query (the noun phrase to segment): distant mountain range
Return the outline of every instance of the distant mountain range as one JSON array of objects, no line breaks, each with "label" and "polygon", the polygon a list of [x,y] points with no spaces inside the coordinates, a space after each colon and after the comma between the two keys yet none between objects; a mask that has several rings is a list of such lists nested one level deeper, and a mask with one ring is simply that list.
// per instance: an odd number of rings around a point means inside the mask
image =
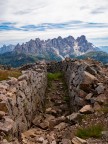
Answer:
[{"label": "distant mountain range", "polygon": [[58,38],[50,39],[43,41],[45,40],[41,40],[38,38],[34,40],[30,40],[30,41],[25,43],[24,45],[24,43],[21,45],[17,44],[14,50],[15,52],[19,53],[23,53],[28,55],[32,55],[39,56],[39,55],[43,56],[47,55],[47,56],[51,53],[53,53],[62,59],[64,59],[66,57],[70,57],[72,55],[76,56],[84,54],[91,51],[96,51],[97,49],[97,47],[96,47],[91,43],[87,41],[85,36],[83,34],[80,38],[79,36],[77,39],[73,38],[75,37],[69,36],[65,38],[63,38],[59,36]]},{"label": "distant mountain range", "polygon": [[[59,61],[64,59],[67,57],[74,58],[78,57],[79,58],[84,57],[82,56],[83,54],[86,58],[87,53],[94,52],[96,56],[97,51],[101,50],[95,46],[91,43],[87,41],[86,37],[83,35],[75,39],[74,37],[70,36],[69,36],[65,38],[60,37],[46,40],[41,40],[38,38],[34,39],[36,40],[31,40],[27,42],[22,44],[23,45],[18,44],[15,46],[11,45],[6,47],[5,44],[0,50],[0,64],[4,64],[9,65],[16,67],[21,65],[23,64],[35,62],[35,61],[44,59],[48,61],[53,60]],[[101,55],[103,53],[100,51]],[[99,56],[99,52],[98,52],[98,56]],[[87,55],[90,56],[92,55]]]},{"label": "distant mountain range", "polygon": [[107,64],[108,62],[108,53],[101,51],[98,51],[94,52],[90,52],[83,55],[76,57],[79,59],[84,59],[88,58],[88,57],[101,62],[104,64]]},{"label": "distant mountain range", "polygon": [[11,45],[5,46],[7,45],[3,45],[0,49],[0,54],[7,53],[5,52],[10,52],[14,50],[15,46],[10,44]]},{"label": "distant mountain range", "polygon": [[99,48],[103,51],[107,53],[108,53],[108,46],[100,46]]}]

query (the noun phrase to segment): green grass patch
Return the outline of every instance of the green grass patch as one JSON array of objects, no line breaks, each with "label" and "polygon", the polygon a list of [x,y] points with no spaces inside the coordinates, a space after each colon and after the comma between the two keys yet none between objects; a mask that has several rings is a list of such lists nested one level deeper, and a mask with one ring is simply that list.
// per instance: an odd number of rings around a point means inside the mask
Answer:
[{"label": "green grass patch", "polygon": [[101,136],[101,132],[102,132],[104,128],[103,128],[102,124],[99,124],[95,125],[89,126],[85,128],[79,128],[76,133],[76,137],[77,136],[81,138],[85,138],[84,139],[93,137],[94,138],[100,138]]},{"label": "green grass patch", "polygon": [[0,81],[5,80],[6,80],[10,77],[13,77],[18,78],[21,74],[22,73],[18,70],[0,70]]},{"label": "green grass patch", "polygon": [[63,74],[59,72],[57,73],[48,73],[47,78],[48,76],[48,80],[58,80],[63,78]]},{"label": "green grass patch", "polygon": [[51,87],[52,85],[52,81],[55,80],[63,79],[63,73],[58,72],[56,73],[48,73],[47,75],[48,83],[48,87]]}]

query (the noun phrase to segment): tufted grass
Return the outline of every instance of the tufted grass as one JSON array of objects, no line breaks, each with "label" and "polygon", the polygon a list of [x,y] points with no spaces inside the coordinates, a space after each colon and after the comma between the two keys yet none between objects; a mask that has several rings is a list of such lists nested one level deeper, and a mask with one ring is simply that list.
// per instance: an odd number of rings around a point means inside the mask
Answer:
[{"label": "tufted grass", "polygon": [[18,70],[0,70],[0,81],[5,80],[6,80],[10,77],[13,77],[18,78],[21,74],[22,73]]},{"label": "tufted grass", "polygon": [[92,125],[85,128],[79,128],[76,132],[76,136],[77,136],[84,139],[93,137],[94,138],[100,138],[101,136],[101,132],[102,132],[104,128],[103,128],[102,124],[98,124],[96,125]]},{"label": "tufted grass", "polygon": [[63,74],[59,72],[55,73],[48,73],[47,77],[49,78],[47,79],[51,81],[52,80],[58,80],[63,78]]},{"label": "tufted grass", "polygon": [[51,81],[63,79],[63,74],[59,72],[55,73],[48,73],[47,75],[48,83],[48,87],[51,87],[53,85],[51,83],[53,82]]}]

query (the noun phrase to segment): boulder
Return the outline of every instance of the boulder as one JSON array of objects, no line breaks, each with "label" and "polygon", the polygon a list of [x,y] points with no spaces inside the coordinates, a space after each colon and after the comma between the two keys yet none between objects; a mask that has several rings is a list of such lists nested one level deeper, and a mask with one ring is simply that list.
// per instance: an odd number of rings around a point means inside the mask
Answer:
[{"label": "boulder", "polygon": [[55,126],[54,128],[59,130],[60,131],[66,128],[67,126],[67,124],[63,122],[61,123],[60,124]]},{"label": "boulder", "polygon": [[98,84],[98,87],[95,89],[99,95],[100,94],[103,93],[105,89],[105,85],[104,87],[102,83]]},{"label": "boulder", "polygon": [[87,141],[78,137],[74,137],[72,140],[72,143],[75,144],[87,144]]},{"label": "boulder", "polygon": [[71,144],[71,140],[67,139],[62,139],[62,144]]},{"label": "boulder", "polygon": [[46,110],[46,114],[51,114],[55,116],[57,115],[57,114],[56,110],[55,110],[51,108],[47,108]]},{"label": "boulder", "polygon": [[93,95],[94,94],[90,93],[85,97],[86,100],[90,100]]},{"label": "boulder", "polygon": [[84,71],[84,79],[82,83],[83,84],[91,84],[95,81],[99,81],[98,80],[95,76],[91,74],[86,71]]},{"label": "boulder", "polygon": [[29,77],[25,74],[22,75],[18,77],[18,81],[27,80],[28,78]]},{"label": "boulder", "polygon": [[37,116],[32,122],[35,126],[39,127],[45,130],[48,129],[49,125],[49,122],[42,117],[44,116],[39,115],[41,116]]},{"label": "boulder", "polygon": [[94,101],[94,103],[97,102],[100,104],[107,104],[107,98],[105,94],[101,94],[96,97],[91,98],[91,101]]},{"label": "boulder", "polygon": [[72,123],[76,123],[80,115],[79,113],[71,113],[73,114],[69,115],[66,117],[68,121],[70,121]]},{"label": "boulder", "polygon": [[80,89],[81,89],[88,93],[89,91],[90,93],[91,85],[93,84],[99,81],[98,80],[94,75],[93,75],[85,71],[84,70],[84,74],[82,83],[80,85]]},{"label": "boulder", "polygon": [[81,108],[79,112],[83,114],[89,114],[94,112],[94,111],[91,105],[86,105],[82,108]]},{"label": "boulder", "polygon": [[7,133],[9,133],[12,129],[14,125],[14,121],[7,116],[4,116],[2,120],[0,122],[0,131]]}]

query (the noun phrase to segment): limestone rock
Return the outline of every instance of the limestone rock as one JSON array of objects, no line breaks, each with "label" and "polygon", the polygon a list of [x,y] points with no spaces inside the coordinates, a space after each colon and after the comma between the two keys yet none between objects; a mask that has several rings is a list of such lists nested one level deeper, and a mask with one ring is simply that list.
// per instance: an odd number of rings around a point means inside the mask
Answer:
[{"label": "limestone rock", "polygon": [[102,133],[101,133],[103,137],[104,138],[108,138],[108,131],[102,131]]},{"label": "limestone rock", "polygon": [[54,140],[50,143],[52,144],[56,144],[58,143]]},{"label": "limestone rock", "polygon": [[59,130],[60,131],[66,128],[67,124],[63,122],[61,123],[60,124],[55,126],[54,128]]},{"label": "limestone rock", "polygon": [[95,112],[94,111],[91,105],[86,105],[82,108],[81,108],[79,112],[83,114],[87,114]]},{"label": "limestone rock", "polygon": [[104,87],[102,83],[100,83],[98,87],[96,89],[97,93],[100,94],[104,92],[105,86]]},{"label": "limestone rock", "polygon": [[89,93],[85,98],[86,100],[90,100],[93,95],[93,93]]},{"label": "limestone rock", "polygon": [[6,116],[4,116],[2,121],[0,123],[0,131],[6,132],[6,133],[11,131],[13,127],[14,123],[14,121],[8,117]]},{"label": "limestone rock", "polygon": [[74,137],[72,140],[72,143],[75,144],[87,144],[87,141],[82,139],[78,137]]},{"label": "limestone rock", "polygon": [[2,119],[6,114],[4,111],[0,111],[0,119]]},{"label": "limestone rock", "polygon": [[91,84],[95,81],[98,81],[98,79],[93,75],[85,71],[84,72],[84,79],[82,83],[83,84]]},{"label": "limestone rock", "polygon": [[10,85],[15,85],[19,82],[18,81],[16,78],[12,77],[11,77],[9,81],[6,82]]},{"label": "limestone rock", "polygon": [[62,139],[62,144],[71,144],[71,140],[67,139]]},{"label": "limestone rock", "polygon": [[94,101],[94,103],[97,102],[100,104],[107,104],[107,96],[105,94],[101,94],[96,97],[91,98],[91,101]]},{"label": "limestone rock", "polygon": [[98,80],[94,75],[93,75],[85,71],[84,72],[83,81],[81,82],[80,89],[81,89],[88,93],[88,91],[89,93],[91,89],[91,85],[99,81]]},{"label": "limestone rock", "polygon": [[76,123],[80,115],[79,113],[73,113],[65,118],[69,119],[67,120],[73,123]]},{"label": "limestone rock", "polygon": [[29,77],[25,74],[21,75],[18,79],[18,81],[27,80],[28,78]]},{"label": "limestone rock", "polygon": [[40,115],[41,116],[37,116],[32,122],[34,125],[43,129],[47,129],[49,126],[49,122],[48,121],[44,119],[44,117]]},{"label": "limestone rock", "polygon": [[57,114],[56,110],[55,110],[51,108],[47,108],[46,111],[47,114],[51,114],[55,116],[57,115]]}]

